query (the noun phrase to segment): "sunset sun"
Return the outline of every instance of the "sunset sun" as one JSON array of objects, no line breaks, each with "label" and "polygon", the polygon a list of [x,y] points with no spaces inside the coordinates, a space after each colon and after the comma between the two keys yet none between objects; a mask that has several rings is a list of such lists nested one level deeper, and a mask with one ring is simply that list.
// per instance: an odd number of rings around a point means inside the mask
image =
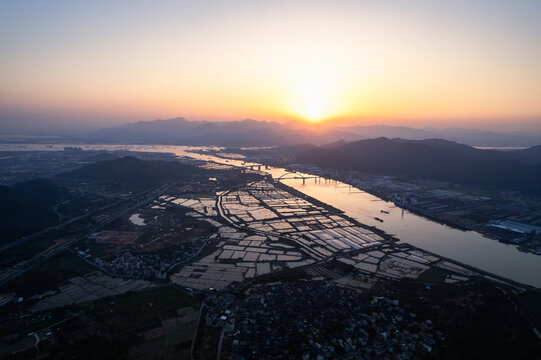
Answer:
[{"label": "sunset sun", "polygon": [[326,102],[329,98],[329,94],[326,94],[325,89],[325,85],[320,83],[318,84],[316,80],[305,84],[305,88],[300,91],[299,98],[299,115],[306,120],[312,122],[317,122],[323,120],[324,117],[330,115],[326,113]]},{"label": "sunset sun", "polygon": [[306,108],[306,118],[308,121],[315,122],[322,120],[322,111],[321,104],[316,101],[312,102],[307,103]]},{"label": "sunset sun", "polygon": [[325,71],[325,67],[312,68],[308,67],[297,74],[297,77],[289,87],[289,91],[291,95],[291,111],[298,117],[310,122],[318,122],[334,116],[343,110],[338,97],[339,79],[332,71]]}]

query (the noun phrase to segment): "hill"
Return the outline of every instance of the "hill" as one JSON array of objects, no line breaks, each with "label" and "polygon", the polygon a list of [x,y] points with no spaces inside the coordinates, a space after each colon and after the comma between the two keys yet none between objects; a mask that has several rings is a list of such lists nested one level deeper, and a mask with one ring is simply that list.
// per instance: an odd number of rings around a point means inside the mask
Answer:
[{"label": "hill", "polygon": [[472,129],[454,128],[437,129],[433,128],[415,128],[400,126],[370,125],[372,126],[351,126],[343,127],[342,130],[357,135],[361,138],[376,138],[380,137],[395,138],[399,138],[413,140],[436,139],[442,139],[472,146],[487,147],[524,147],[533,146],[541,143],[541,134],[517,133],[500,133],[493,131],[488,131]]},{"label": "hill", "polygon": [[368,140],[362,140],[329,149],[320,147],[298,154],[296,161],[315,164],[324,168],[331,168],[352,169],[364,172],[413,178],[431,179],[481,187],[496,190],[514,190],[529,194],[541,195],[541,165],[532,165],[521,158],[520,153],[482,150],[443,140],[423,140],[419,141],[396,139],[379,138]]},{"label": "hill", "polygon": [[0,186],[0,201],[2,205],[0,208],[0,233],[2,233],[1,242],[2,243],[17,239],[23,236],[40,230],[55,223],[58,219],[57,215],[50,204],[39,199],[30,196],[25,192],[14,187]]},{"label": "hill", "polygon": [[4,186],[0,187],[0,221],[1,243],[13,240],[40,230],[54,224],[59,220],[53,206],[65,200],[70,199],[73,195],[67,188],[58,185],[49,179],[36,179],[18,183],[10,187]]},{"label": "hill", "polygon": [[64,200],[68,199],[72,196],[70,192],[67,188],[58,185],[49,179],[36,179],[18,183],[12,186],[26,195],[46,204],[52,205]]},{"label": "hill", "polygon": [[141,191],[150,187],[159,185],[169,181],[180,180],[200,171],[198,168],[172,161],[141,160],[130,156],[112,160],[101,161],[58,175],[58,178],[64,180],[79,181],[104,186],[112,190],[121,191]]},{"label": "hill", "polygon": [[519,160],[525,163],[532,164],[541,164],[541,145],[537,145],[526,149],[514,151],[510,153],[510,156]]}]

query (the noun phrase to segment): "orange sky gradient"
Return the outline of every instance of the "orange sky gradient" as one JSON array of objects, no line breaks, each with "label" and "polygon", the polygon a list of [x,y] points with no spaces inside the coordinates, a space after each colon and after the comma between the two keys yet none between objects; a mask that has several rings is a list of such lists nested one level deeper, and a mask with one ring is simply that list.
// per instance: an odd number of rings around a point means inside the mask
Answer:
[{"label": "orange sky gradient", "polygon": [[302,1],[162,2],[152,5],[139,2],[90,2],[86,3],[30,1],[0,4],[0,120],[3,127],[63,125],[97,127],[135,121],[182,116],[191,120],[238,120],[246,118],[275,121],[300,120],[318,122],[339,119],[338,123],[380,124],[413,126],[541,129],[541,5],[535,1],[428,2],[366,1],[306,2]]}]

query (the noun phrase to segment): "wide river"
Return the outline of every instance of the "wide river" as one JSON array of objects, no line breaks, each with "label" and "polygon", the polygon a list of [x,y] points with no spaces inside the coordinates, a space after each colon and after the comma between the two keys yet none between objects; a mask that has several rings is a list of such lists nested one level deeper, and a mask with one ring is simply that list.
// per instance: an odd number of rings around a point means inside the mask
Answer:
[{"label": "wide river", "polygon": [[[321,178],[318,182],[310,178],[304,182],[286,175],[282,182],[308,195],[343,211],[349,216],[365,224],[374,226],[397,237],[401,241],[440,255],[513,280],[541,288],[541,256],[518,251],[515,246],[504,244],[472,231],[463,231],[443,225],[396,207],[394,203],[385,201],[368,193],[360,191],[345,184]],[[124,150],[174,153],[179,156],[186,156],[197,159],[244,167],[249,164],[241,160],[225,159],[210,155],[193,153],[189,150],[203,150],[207,148],[175,146],[118,145],[69,145],[80,147],[86,150]],[[0,144],[0,151],[27,150],[41,150],[45,151],[62,150],[65,145],[24,144],[25,145]],[[288,172],[281,168],[267,168],[262,166],[261,169],[269,173],[276,179]],[[383,223],[375,220],[375,216],[384,219]],[[386,211],[390,214],[381,213],[381,209]]]}]

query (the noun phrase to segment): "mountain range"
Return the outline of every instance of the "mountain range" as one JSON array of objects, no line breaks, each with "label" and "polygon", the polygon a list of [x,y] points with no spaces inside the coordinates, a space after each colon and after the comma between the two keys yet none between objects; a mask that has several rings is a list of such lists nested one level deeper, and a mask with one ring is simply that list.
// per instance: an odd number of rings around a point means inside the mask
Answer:
[{"label": "mountain range", "polygon": [[126,124],[121,126],[101,129],[92,133],[85,135],[85,140],[104,142],[114,142],[148,144],[202,145],[256,147],[295,144],[301,142],[309,142],[320,144],[335,141],[339,139],[352,140],[359,139],[357,135],[337,129],[326,129],[322,131],[310,128],[302,124],[292,122],[283,124],[273,122],[259,121],[248,119],[240,121],[213,122],[201,121],[189,121],[183,118],[175,118],[166,120],[145,121]]},{"label": "mountain range", "polygon": [[232,147],[258,147],[292,145],[302,143],[309,143],[320,145],[336,142],[341,140],[349,142],[357,140],[381,137],[398,138],[413,140],[434,139],[445,139],[473,146],[484,147],[527,147],[541,144],[541,134],[510,134],[487,131],[455,128],[444,129],[400,127],[392,126],[334,126],[327,124],[310,124],[292,121],[284,123],[250,120],[217,122],[201,121],[189,121],[183,118],[175,118],[166,120],[143,121],[114,127],[105,128],[85,134],[75,140],[88,142],[142,144],[209,145]]},{"label": "mountain range", "polygon": [[408,178],[429,179],[479,187],[484,189],[518,191],[526,194],[541,195],[541,145],[527,149],[510,151],[483,150],[441,139],[414,140],[378,138],[377,139],[361,140],[331,147],[314,147],[301,149],[291,156],[295,162],[314,164],[323,168],[336,169],[351,169],[369,173],[397,176]]}]

